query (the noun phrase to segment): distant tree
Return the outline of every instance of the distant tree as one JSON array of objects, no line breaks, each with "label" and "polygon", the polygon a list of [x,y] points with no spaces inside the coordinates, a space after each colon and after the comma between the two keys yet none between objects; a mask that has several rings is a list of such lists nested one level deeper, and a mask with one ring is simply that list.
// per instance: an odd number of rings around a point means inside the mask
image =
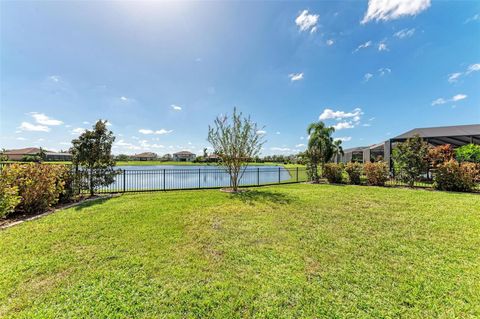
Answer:
[{"label": "distant tree", "polygon": [[33,162],[38,163],[42,162],[42,158],[38,155],[24,155],[22,158],[22,162]]},{"label": "distant tree", "polygon": [[79,168],[88,172],[88,188],[92,197],[96,188],[100,186],[106,186],[113,183],[116,173],[114,169],[115,162],[111,153],[112,145],[115,139],[113,133],[107,128],[106,121],[98,120],[91,131],[87,130],[76,139],[72,140],[73,147],[70,150],[72,157],[72,162],[78,172]]},{"label": "distant tree", "polygon": [[119,161],[127,161],[131,158],[128,155],[124,154],[120,154],[116,156],[116,160]]},{"label": "distant tree", "polygon": [[337,145],[333,140],[332,135],[335,130],[333,127],[327,127],[323,122],[319,121],[320,122],[311,123],[308,128],[307,131],[310,137],[308,143],[308,147],[305,153],[305,157],[308,159],[307,166],[307,170],[312,181],[317,182],[319,181],[318,169],[318,165],[321,165],[322,173],[324,170],[325,163],[331,160],[335,152],[340,150],[341,140]]},{"label": "distant tree", "polygon": [[206,159],[208,157],[207,148],[204,148],[203,151],[203,157]]},{"label": "distant tree", "polygon": [[0,152],[0,162],[3,162],[8,161],[8,157],[5,153],[6,151],[3,147],[2,150]]},{"label": "distant tree", "polygon": [[251,120],[250,116],[244,116],[234,108],[232,117],[230,118],[226,115],[218,116],[215,120],[213,126],[209,126],[208,135],[208,140],[211,144],[215,152],[221,159],[221,165],[224,166],[230,177],[230,184],[234,192],[238,191],[239,183],[247,166],[249,161],[260,153],[261,148],[264,143],[263,134],[258,134],[259,128],[257,124]]},{"label": "distant tree", "polygon": [[428,166],[428,145],[418,134],[413,137],[408,139],[404,142],[399,144],[393,149],[392,156],[395,170],[402,181],[406,182],[410,187],[414,187],[414,182],[424,173],[425,173]]},{"label": "distant tree", "polygon": [[41,160],[41,161],[45,161],[46,159],[46,153],[44,149],[40,147],[39,149],[39,153],[37,154],[38,156]]},{"label": "distant tree", "polygon": [[334,140],[333,145],[333,156],[337,156],[344,155],[343,147],[341,145],[342,141],[340,140]]}]

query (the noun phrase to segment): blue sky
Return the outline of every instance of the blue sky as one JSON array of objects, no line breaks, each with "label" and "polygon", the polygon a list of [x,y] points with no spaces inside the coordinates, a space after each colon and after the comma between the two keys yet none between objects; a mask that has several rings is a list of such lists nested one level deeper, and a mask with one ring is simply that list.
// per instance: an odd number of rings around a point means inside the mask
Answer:
[{"label": "blue sky", "polygon": [[338,128],[334,137],[344,139],[344,147],[367,145],[379,142],[415,127],[480,123],[480,2],[474,1],[370,1],[309,2],[46,2],[1,2],[0,57],[0,148],[39,146],[53,150],[68,149],[71,140],[100,117],[108,120],[117,138],[114,152],[131,154],[146,151],[162,154],[186,149],[196,152],[207,146],[207,128],[218,114],[231,112],[234,106],[264,126],[266,143],[262,154],[288,154],[302,151],[307,138],[305,131],[308,124],[319,119]]}]

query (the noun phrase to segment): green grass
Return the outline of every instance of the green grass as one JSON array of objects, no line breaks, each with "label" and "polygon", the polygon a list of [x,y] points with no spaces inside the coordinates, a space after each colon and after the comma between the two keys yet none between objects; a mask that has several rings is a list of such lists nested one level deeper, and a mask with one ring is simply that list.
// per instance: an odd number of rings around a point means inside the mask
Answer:
[{"label": "green grass", "polygon": [[241,195],[229,195],[216,190],[167,192],[127,195],[58,212],[38,220],[21,224],[0,232],[0,317],[15,318],[320,318],[478,318],[480,314],[480,195],[417,190],[347,186],[294,184],[253,189]]}]

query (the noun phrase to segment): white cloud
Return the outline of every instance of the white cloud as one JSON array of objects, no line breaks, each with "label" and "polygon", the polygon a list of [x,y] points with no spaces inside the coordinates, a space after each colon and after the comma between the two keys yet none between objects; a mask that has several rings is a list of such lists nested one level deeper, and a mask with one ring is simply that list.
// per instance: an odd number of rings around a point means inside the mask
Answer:
[{"label": "white cloud", "polygon": [[326,42],[327,45],[330,46],[334,44],[334,40],[332,39],[328,39]]},{"label": "white cloud", "polygon": [[366,73],[364,76],[365,83],[366,82],[368,82],[373,76],[374,75],[370,73]]},{"label": "white cloud", "polygon": [[462,74],[461,72],[458,72],[450,74],[448,78],[448,82],[453,83],[458,81]]},{"label": "white cloud", "polygon": [[407,29],[403,29],[395,33],[394,32],[394,36],[400,39],[408,38],[409,37],[413,36],[415,32],[415,28]]},{"label": "white cloud", "polygon": [[355,126],[353,122],[351,121],[347,121],[343,122],[338,122],[337,124],[333,125],[334,129],[338,131],[339,130],[351,128],[354,128]]},{"label": "white cloud", "polygon": [[389,68],[382,68],[378,69],[378,71],[380,76],[384,76],[385,74],[389,74],[391,73],[391,69]]},{"label": "white cloud", "polygon": [[48,77],[49,80],[53,82],[57,83],[61,81],[61,77],[58,75],[52,75]]},{"label": "white cloud", "polygon": [[144,129],[140,129],[138,132],[142,134],[149,135],[153,134],[160,135],[168,134],[174,131],[172,130],[168,130],[164,129],[156,130]]},{"label": "white cloud", "polygon": [[90,123],[91,122],[85,121],[83,121],[82,124],[89,125]]},{"label": "white cloud", "polygon": [[365,127],[369,127],[372,125],[369,123],[365,123],[361,125]]},{"label": "white cloud", "polygon": [[303,144],[298,144],[294,146],[297,148],[305,147],[307,145]]},{"label": "white cloud", "polygon": [[473,72],[480,71],[480,63],[475,63],[477,64],[473,64],[469,66],[466,72],[466,74],[472,73]]},{"label": "white cloud", "polygon": [[368,4],[368,8],[363,19],[362,19],[361,23],[364,24],[370,21],[387,21],[400,18],[406,16],[414,16],[425,10],[430,7],[432,1],[428,0],[369,0]]},{"label": "white cloud", "polygon": [[467,98],[467,95],[463,94],[458,94],[452,97],[452,101],[459,101]]},{"label": "white cloud", "polygon": [[17,137],[16,140],[24,141],[27,140],[26,138],[22,137]]},{"label": "white cloud", "polygon": [[278,130],[275,134],[280,135],[281,134]]},{"label": "white cloud", "polygon": [[270,150],[272,151],[287,152],[292,150],[289,148],[275,147],[271,147]]},{"label": "white cloud", "polygon": [[448,76],[448,80],[450,83],[454,83],[458,81],[461,77],[468,75],[473,72],[477,72],[480,71],[480,63],[476,63],[468,66],[465,72],[457,72],[453,73]]},{"label": "white cloud", "polygon": [[121,96],[120,99],[122,101],[129,101],[129,98],[125,97],[126,96]]},{"label": "white cloud", "polygon": [[449,99],[439,98],[433,101],[431,105],[433,106],[438,105],[445,104],[449,102],[455,102],[463,100],[467,98],[468,96],[464,94],[458,94]]},{"label": "white cloud", "polygon": [[302,136],[301,135],[300,140],[304,140],[304,136]]},{"label": "white cloud", "polygon": [[351,136],[348,136],[344,137],[339,137],[335,138],[335,140],[339,140],[343,142],[346,142],[351,140],[352,138]]},{"label": "white cloud", "polygon": [[171,107],[174,111],[181,111],[182,109],[182,107],[174,104],[172,104]]},{"label": "white cloud", "polygon": [[300,31],[308,31],[311,33],[315,32],[317,29],[317,24],[319,19],[319,15],[315,14],[309,14],[308,10],[303,10],[300,14],[295,20],[296,25],[299,27]]},{"label": "white cloud", "polygon": [[387,47],[386,43],[382,42],[380,43],[379,43],[378,47],[378,51],[389,51],[388,47]]},{"label": "white cloud", "polygon": [[303,72],[299,73],[295,73],[289,74],[289,77],[291,81],[298,81],[303,79],[304,77],[304,76]]},{"label": "white cloud", "polygon": [[50,126],[57,126],[63,124],[63,122],[59,120],[57,120],[50,118],[44,114],[42,113],[32,112],[28,114],[31,115],[35,120],[38,124]]},{"label": "white cloud", "polygon": [[431,104],[432,106],[439,105],[447,103],[447,100],[446,100],[442,98],[439,98],[437,99],[431,102],[433,103]]},{"label": "white cloud", "polygon": [[265,130],[257,130],[256,134],[261,135],[263,135],[267,133]]},{"label": "white cloud", "polygon": [[45,132],[49,132],[50,130],[51,129],[47,126],[43,125],[38,125],[32,124],[28,122],[22,122],[20,126],[18,128],[22,131],[34,131]]},{"label": "white cloud", "polygon": [[466,19],[464,23],[468,23],[474,21],[480,21],[480,14],[476,13],[478,14],[476,14],[471,17],[467,19]]},{"label": "white cloud", "polygon": [[320,120],[333,119],[354,118],[361,116],[363,113],[361,109],[362,108],[356,108],[351,112],[337,111],[333,111],[332,109],[326,108],[319,117]]},{"label": "white cloud", "polygon": [[84,133],[86,129],[84,128],[76,128],[72,130],[71,133],[75,135],[79,135],[83,133],[83,131]]},{"label": "white cloud", "polygon": [[353,52],[354,53],[360,50],[360,49],[364,49],[370,47],[372,45],[372,41],[368,41],[364,43],[359,45]]}]

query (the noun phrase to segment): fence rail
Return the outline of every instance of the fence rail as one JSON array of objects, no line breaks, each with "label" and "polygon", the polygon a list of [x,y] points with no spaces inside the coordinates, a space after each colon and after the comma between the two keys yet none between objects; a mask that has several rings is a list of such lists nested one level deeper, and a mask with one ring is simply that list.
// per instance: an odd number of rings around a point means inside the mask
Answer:
[{"label": "fence rail", "polygon": [[[230,177],[224,168],[188,168],[186,169],[144,169],[126,170],[122,169],[118,170],[113,182],[106,186],[99,187],[97,191],[101,193],[114,193],[169,190],[215,188],[230,187]],[[307,181],[306,168],[286,168],[282,167],[266,168],[251,167],[244,170],[240,180],[240,186],[256,186],[302,182]],[[83,179],[88,180],[88,176],[84,176]]]},{"label": "fence rail", "polygon": [[[225,169],[220,167],[205,166],[201,168],[187,168],[145,169],[141,168],[137,169],[116,169],[116,173],[112,182],[104,186],[97,187],[95,191],[98,193],[118,193],[173,190],[193,189],[221,188],[230,186],[230,179],[229,175]],[[280,167],[249,167],[244,171],[240,181],[240,186],[259,186],[305,182],[309,180],[306,168],[302,167],[290,168]],[[81,171],[76,174],[76,183],[71,184],[83,190],[80,192],[88,192],[85,189],[88,184],[89,176],[88,171]],[[428,179],[423,179],[415,182],[413,187],[422,188],[433,188],[433,181]],[[396,178],[392,177],[385,184],[385,186],[408,186],[406,183]],[[366,185],[366,179],[363,175],[361,179],[361,184]],[[476,184],[475,191],[480,191],[480,184]],[[0,162],[0,171],[4,166]],[[78,187],[82,183],[83,187]]]}]

